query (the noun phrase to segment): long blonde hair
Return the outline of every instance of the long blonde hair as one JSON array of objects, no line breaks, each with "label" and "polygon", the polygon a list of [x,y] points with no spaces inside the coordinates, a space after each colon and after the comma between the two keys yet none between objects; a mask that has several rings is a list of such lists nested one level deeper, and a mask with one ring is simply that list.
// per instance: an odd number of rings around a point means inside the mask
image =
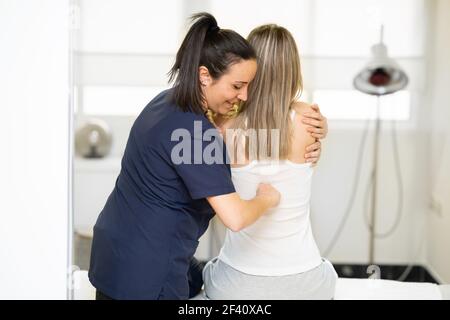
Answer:
[{"label": "long blonde hair", "polygon": [[[279,158],[286,159],[290,150],[292,130],[289,118],[290,107],[300,96],[303,88],[303,84],[299,54],[294,38],[289,31],[282,27],[274,24],[258,26],[250,34],[247,39],[256,51],[258,62],[258,67],[254,80],[250,83],[248,91],[248,100],[243,105],[231,128],[236,129],[256,129],[257,145],[250,148],[249,152],[259,160],[261,156],[260,149],[271,150],[272,129],[279,129]],[[267,136],[260,135],[260,129],[266,129]]]}]

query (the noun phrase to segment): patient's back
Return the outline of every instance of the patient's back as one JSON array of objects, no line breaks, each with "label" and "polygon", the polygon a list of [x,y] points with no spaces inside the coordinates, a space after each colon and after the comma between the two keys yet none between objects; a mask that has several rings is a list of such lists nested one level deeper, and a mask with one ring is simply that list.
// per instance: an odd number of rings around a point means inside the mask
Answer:
[{"label": "patient's back", "polygon": [[284,159],[275,164],[267,161],[253,161],[241,166],[232,166],[232,177],[236,190],[242,199],[252,199],[256,194],[257,186],[261,183],[269,183],[282,193],[280,204],[275,208],[271,209],[250,226],[238,232],[227,231],[224,244],[219,255],[220,259],[234,268],[244,273],[257,275],[276,276],[305,272],[321,264],[321,257],[311,230],[310,217],[310,200],[313,169],[310,163],[305,163],[304,155],[306,146],[315,141],[306,130],[306,126],[301,121],[301,114],[310,110],[309,104],[296,103],[291,110],[290,116],[293,126],[293,137],[288,159]]}]

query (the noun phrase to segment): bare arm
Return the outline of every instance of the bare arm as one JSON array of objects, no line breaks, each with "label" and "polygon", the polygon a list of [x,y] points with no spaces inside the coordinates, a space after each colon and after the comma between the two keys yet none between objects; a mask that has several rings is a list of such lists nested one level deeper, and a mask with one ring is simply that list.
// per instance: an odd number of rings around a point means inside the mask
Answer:
[{"label": "bare arm", "polygon": [[317,164],[321,154],[321,144],[320,139],[324,139],[327,135],[328,131],[328,125],[327,120],[321,113],[318,104],[309,105],[310,108],[306,111],[302,111],[302,122],[307,125],[307,130],[310,134],[316,140],[306,147],[306,151],[305,158],[308,162],[312,162],[314,165]]},{"label": "bare arm", "polygon": [[309,129],[308,125],[303,122],[304,118],[303,113],[313,112],[311,105],[301,102],[297,102],[293,105],[293,109],[297,112],[293,122],[293,138],[290,152],[289,159],[297,163],[312,162],[308,160],[306,155],[308,146],[314,145],[317,141],[316,138],[312,137],[308,130]]},{"label": "bare arm", "polygon": [[269,184],[259,184],[256,196],[250,200],[242,200],[236,192],[229,194],[211,197],[206,198],[225,226],[235,232],[239,231],[244,228],[250,225],[254,222],[270,208],[275,207],[280,202],[280,195],[278,191]]}]

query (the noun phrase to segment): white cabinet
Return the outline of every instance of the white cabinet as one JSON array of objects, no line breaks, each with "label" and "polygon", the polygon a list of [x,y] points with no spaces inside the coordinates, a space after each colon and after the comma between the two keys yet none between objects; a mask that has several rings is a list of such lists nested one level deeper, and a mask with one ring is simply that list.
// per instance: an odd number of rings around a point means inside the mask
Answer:
[{"label": "white cabinet", "polygon": [[74,230],[79,233],[86,234],[92,233],[92,229],[96,221],[99,214],[103,208],[109,195],[113,189],[118,175],[120,171],[120,164],[121,158],[116,158],[94,159],[88,159],[76,158],[74,162],[74,197],[73,201],[74,205]]}]

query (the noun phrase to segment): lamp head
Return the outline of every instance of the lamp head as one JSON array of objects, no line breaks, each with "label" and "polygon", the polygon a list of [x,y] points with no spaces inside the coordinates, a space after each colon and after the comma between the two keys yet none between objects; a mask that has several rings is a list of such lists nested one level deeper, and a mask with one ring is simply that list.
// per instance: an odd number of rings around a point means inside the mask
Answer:
[{"label": "lamp head", "polygon": [[388,57],[387,48],[382,42],[373,46],[372,47],[372,58],[362,70],[358,73],[354,79],[353,84],[356,89],[364,93],[378,96],[390,94],[394,93],[406,87],[408,83],[408,78],[406,74],[395,61]]}]

